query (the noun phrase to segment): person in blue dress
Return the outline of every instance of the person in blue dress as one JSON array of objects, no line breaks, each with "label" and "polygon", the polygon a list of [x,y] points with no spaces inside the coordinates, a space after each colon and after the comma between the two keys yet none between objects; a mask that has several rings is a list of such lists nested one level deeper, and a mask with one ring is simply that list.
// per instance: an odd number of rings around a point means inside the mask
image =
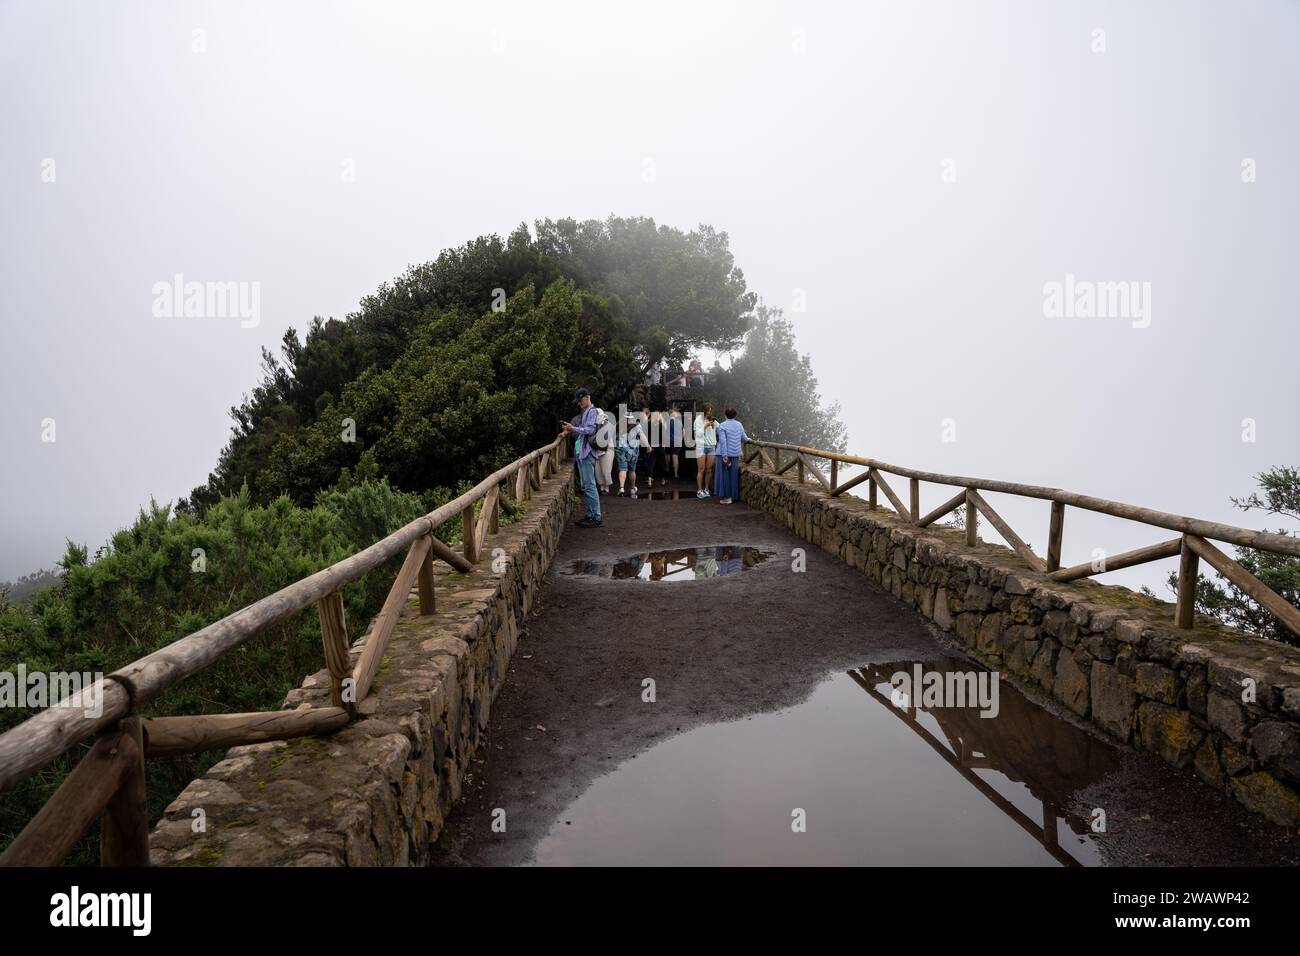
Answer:
[{"label": "person in blue dress", "polygon": [[740,459],[743,443],[751,441],[741,422],[736,418],[737,412],[736,407],[726,407],[725,412],[725,420],[718,425],[717,430],[715,493],[718,498],[718,503],[726,505],[738,501],[740,497]]}]

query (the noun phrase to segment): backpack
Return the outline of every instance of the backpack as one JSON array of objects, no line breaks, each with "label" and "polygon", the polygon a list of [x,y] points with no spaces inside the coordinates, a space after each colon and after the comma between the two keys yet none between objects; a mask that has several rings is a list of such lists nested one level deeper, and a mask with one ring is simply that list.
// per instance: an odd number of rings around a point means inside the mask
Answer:
[{"label": "backpack", "polygon": [[592,438],[593,447],[602,452],[609,450],[611,446],[610,436],[607,427],[610,423],[608,415],[603,409],[597,407],[596,414],[597,429]]}]

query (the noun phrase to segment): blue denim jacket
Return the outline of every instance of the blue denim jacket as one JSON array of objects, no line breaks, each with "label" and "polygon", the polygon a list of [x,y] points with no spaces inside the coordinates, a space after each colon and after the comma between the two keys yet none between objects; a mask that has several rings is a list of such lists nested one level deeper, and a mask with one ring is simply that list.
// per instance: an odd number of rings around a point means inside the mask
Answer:
[{"label": "blue denim jacket", "polygon": [[581,414],[579,422],[573,429],[573,434],[582,436],[582,451],[579,457],[579,461],[590,457],[599,457],[599,453],[594,444],[594,435],[598,429],[597,420],[597,409],[593,403]]}]

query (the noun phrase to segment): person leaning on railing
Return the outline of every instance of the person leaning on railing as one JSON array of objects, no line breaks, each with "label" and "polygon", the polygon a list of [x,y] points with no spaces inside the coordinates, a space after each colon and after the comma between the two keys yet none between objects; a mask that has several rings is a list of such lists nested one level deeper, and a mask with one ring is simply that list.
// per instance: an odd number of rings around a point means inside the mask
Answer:
[{"label": "person leaning on railing", "polygon": [[740,500],[740,460],[742,445],[750,440],[742,424],[736,419],[737,411],[734,407],[727,407],[725,411],[726,419],[717,426],[717,452],[718,466],[716,470],[715,493],[719,498],[719,504],[730,504]]}]

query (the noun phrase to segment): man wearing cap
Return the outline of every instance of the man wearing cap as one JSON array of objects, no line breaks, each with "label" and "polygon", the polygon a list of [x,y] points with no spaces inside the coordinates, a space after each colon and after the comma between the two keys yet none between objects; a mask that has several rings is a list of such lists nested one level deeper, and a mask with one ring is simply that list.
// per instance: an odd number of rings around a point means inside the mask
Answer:
[{"label": "man wearing cap", "polygon": [[575,458],[580,478],[586,511],[585,517],[575,523],[580,527],[599,527],[603,524],[596,481],[596,468],[600,453],[593,440],[598,427],[596,410],[592,402],[589,390],[584,387],[576,390],[575,399],[580,410],[577,424],[565,421],[561,435],[576,435]]}]

